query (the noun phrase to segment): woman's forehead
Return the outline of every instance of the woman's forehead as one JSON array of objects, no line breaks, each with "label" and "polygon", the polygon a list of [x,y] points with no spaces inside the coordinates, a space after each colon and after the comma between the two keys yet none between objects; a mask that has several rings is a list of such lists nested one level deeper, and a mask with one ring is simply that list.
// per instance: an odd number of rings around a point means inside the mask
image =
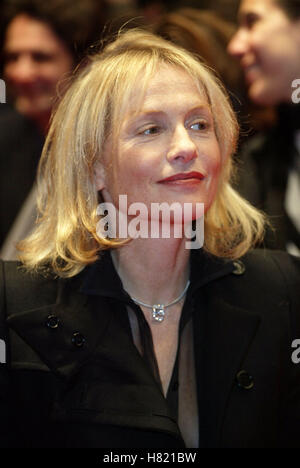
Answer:
[{"label": "woman's forehead", "polygon": [[163,93],[165,89],[172,88],[173,92],[178,92],[178,90],[194,90],[198,89],[197,80],[193,77],[186,71],[177,67],[165,64],[161,64],[157,69],[153,75],[148,81],[147,86],[147,91],[146,95],[154,92]]},{"label": "woman's forehead", "polygon": [[153,105],[163,105],[169,98],[175,101],[183,97],[195,102],[195,105],[205,105],[209,107],[207,95],[205,88],[201,81],[190,75],[187,71],[171,65],[161,63],[151,76],[145,78],[141,78],[132,89],[130,99],[125,103],[125,112],[134,113],[139,112],[142,108],[145,110],[151,109]]}]

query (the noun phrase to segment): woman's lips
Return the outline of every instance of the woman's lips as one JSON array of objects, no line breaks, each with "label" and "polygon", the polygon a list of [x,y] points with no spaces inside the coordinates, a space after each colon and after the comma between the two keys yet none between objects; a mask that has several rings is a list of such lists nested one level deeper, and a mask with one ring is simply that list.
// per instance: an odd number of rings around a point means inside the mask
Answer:
[{"label": "woman's lips", "polygon": [[197,184],[202,180],[206,177],[205,176],[199,172],[195,171],[187,173],[179,173],[166,178],[159,181],[158,183],[180,185],[186,185]]}]

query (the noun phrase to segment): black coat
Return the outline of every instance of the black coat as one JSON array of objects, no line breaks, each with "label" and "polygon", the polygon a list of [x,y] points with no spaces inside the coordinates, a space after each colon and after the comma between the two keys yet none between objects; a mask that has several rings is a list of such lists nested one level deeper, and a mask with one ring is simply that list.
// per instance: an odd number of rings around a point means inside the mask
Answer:
[{"label": "black coat", "polygon": [[[2,297],[1,334],[7,345],[7,364],[2,364],[0,376],[1,447],[76,447],[179,448],[184,446],[177,424],[158,385],[145,362],[133,344],[128,319],[123,307],[129,300],[114,269],[109,255],[105,254],[101,260],[72,279],[60,280],[24,273],[12,261],[3,265],[3,275],[0,282]],[[195,356],[198,396],[200,436],[200,447],[300,447],[300,364],[292,362],[293,341],[300,338],[300,260],[280,252],[254,251],[238,262],[219,260],[199,252],[192,252],[191,284],[186,300],[191,302],[194,312]]]}]

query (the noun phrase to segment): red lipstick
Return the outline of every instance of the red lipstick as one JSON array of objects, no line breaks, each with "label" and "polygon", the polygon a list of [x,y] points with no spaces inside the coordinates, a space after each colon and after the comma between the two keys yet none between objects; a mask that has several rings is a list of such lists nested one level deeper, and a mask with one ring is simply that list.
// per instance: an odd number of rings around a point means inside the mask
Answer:
[{"label": "red lipstick", "polygon": [[195,171],[191,171],[193,172],[183,173],[178,173],[166,178],[159,181],[159,183],[177,182],[180,183],[198,182],[204,179],[205,177],[202,173]]}]

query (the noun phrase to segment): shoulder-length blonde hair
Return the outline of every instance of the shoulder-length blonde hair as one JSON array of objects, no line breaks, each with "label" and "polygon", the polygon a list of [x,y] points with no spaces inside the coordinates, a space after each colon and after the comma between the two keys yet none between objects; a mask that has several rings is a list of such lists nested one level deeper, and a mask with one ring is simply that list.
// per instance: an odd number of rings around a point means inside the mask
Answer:
[{"label": "shoulder-length blonde hair", "polygon": [[205,239],[204,248],[216,256],[236,258],[242,255],[262,237],[264,222],[264,216],[238,195],[229,184],[232,171],[232,155],[236,148],[238,125],[227,94],[218,80],[210,70],[187,51],[152,34],[141,30],[131,30],[118,35],[117,39],[105,47],[103,51],[91,58],[90,62],[74,81],[61,101],[53,118],[40,161],[38,177],[38,207],[40,215],[33,233],[19,244],[20,258],[28,269],[49,265],[59,276],[74,276],[86,265],[95,261],[101,249],[119,247],[123,242],[99,238],[96,229],[99,218],[96,211],[99,200],[94,178],[95,163],[100,159],[105,141],[110,133],[117,137],[124,113],[130,102],[133,92],[140,88],[142,96],[151,77],[162,63],[177,67],[190,75],[201,90],[205,92],[213,114],[217,138],[221,149],[222,169],[216,198],[205,216]]}]

